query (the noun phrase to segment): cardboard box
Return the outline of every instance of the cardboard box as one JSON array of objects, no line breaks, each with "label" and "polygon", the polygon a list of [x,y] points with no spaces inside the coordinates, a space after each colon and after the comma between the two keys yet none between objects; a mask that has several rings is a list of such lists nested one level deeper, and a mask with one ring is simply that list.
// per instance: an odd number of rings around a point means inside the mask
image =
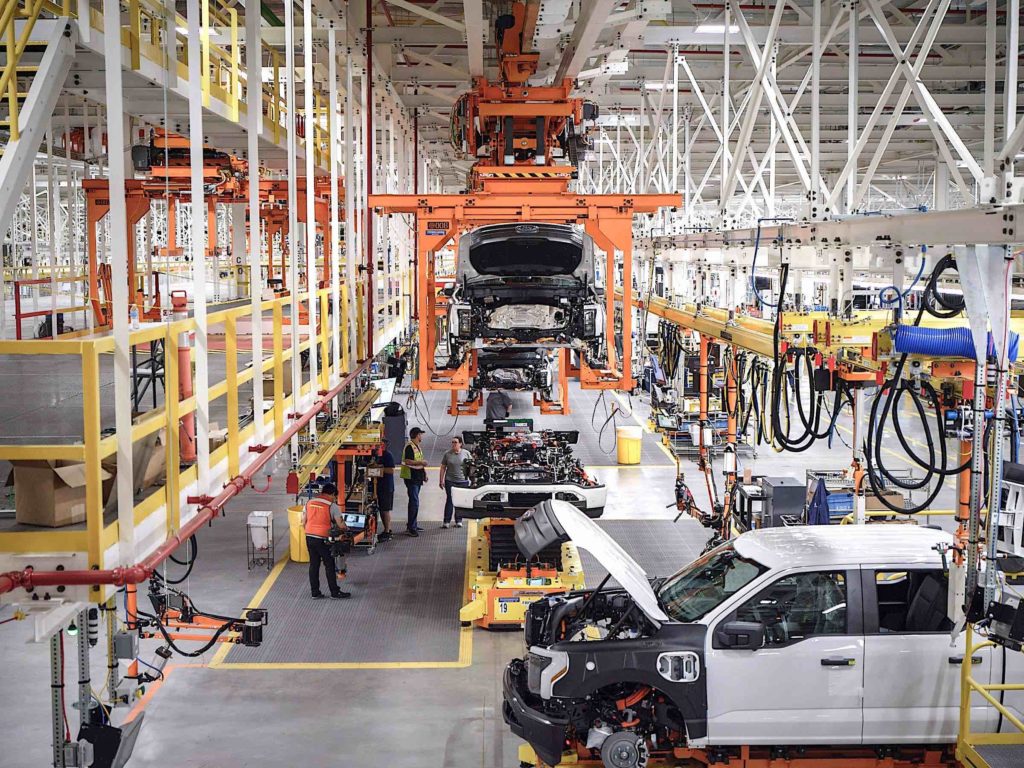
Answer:
[{"label": "cardboard box", "polygon": [[[86,493],[85,464],[65,461],[25,460],[12,462],[14,470],[16,522],[23,524],[51,527],[61,527],[86,521]],[[113,494],[113,474],[101,467],[103,483],[101,499],[106,503]]]},{"label": "cardboard box", "polygon": [[[282,362],[283,375],[282,388],[284,397],[288,397],[292,391],[291,358]],[[272,401],[274,397],[274,390],[273,369],[264,373],[263,384],[263,399]]]},{"label": "cardboard box", "polygon": [[[865,511],[892,511],[877,497],[879,495],[868,493],[865,498]],[[890,502],[893,506],[904,509],[904,498],[902,494],[896,491],[889,491],[884,494],[885,499]]]},{"label": "cardboard box", "polygon": [[166,477],[166,429],[161,429],[159,432],[133,444],[133,461],[135,468],[135,489],[137,493],[153,486],[164,484]]}]

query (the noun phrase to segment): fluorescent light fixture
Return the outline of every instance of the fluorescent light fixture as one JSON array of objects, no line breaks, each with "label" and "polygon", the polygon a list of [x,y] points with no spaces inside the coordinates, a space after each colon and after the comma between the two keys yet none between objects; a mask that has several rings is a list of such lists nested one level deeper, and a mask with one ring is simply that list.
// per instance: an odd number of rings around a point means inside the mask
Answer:
[{"label": "fluorescent light fixture", "polygon": [[177,34],[187,35],[188,33],[188,28],[180,26],[176,27],[176,29]]},{"label": "fluorescent light fixture", "polygon": [[[723,34],[727,30],[723,24],[705,23],[697,26],[694,31],[699,34]],[[738,33],[739,29],[738,25],[730,25],[728,29],[730,34]]]}]

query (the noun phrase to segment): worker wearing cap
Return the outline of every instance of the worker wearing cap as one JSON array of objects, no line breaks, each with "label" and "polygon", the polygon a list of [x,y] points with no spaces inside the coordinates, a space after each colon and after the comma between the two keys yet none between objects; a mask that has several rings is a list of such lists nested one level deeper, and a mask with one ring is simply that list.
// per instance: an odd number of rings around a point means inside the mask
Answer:
[{"label": "worker wearing cap", "polygon": [[335,561],[331,548],[330,534],[333,521],[340,529],[345,527],[337,502],[337,489],[335,485],[327,483],[322,486],[319,494],[308,501],[303,509],[301,520],[304,529],[309,557],[309,576],[312,599],[320,599],[324,597],[320,589],[319,569],[322,562],[327,575],[327,580],[331,598],[338,599],[350,598],[352,594],[339,590],[335,568]]},{"label": "worker wearing cap", "polygon": [[410,440],[405,446],[400,474],[405,483],[408,494],[407,523],[407,534],[413,537],[417,537],[421,529],[417,523],[420,491],[426,480],[426,462],[421,448],[422,438],[424,431],[416,426],[410,430]]}]

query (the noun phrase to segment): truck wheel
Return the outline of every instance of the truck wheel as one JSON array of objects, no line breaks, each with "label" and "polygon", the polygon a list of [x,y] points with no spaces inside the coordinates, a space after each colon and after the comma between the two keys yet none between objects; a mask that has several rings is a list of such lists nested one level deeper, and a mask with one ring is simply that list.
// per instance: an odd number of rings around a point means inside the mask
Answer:
[{"label": "truck wheel", "polygon": [[629,731],[619,731],[606,738],[601,749],[601,758],[605,768],[644,768],[647,763],[649,753],[643,737]]}]

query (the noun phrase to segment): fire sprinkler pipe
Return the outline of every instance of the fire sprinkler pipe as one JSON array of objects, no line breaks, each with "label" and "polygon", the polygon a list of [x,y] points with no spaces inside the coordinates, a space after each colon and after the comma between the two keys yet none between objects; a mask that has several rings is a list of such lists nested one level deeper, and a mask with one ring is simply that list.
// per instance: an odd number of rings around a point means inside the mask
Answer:
[{"label": "fire sprinkler pipe", "polygon": [[370,365],[371,360],[367,359],[323,396],[316,399],[311,407],[296,420],[270,445],[260,452],[255,461],[229,482],[219,494],[201,506],[194,517],[146,558],[133,565],[104,570],[68,570],[36,571],[31,568],[0,574],[0,594],[10,592],[19,587],[28,590],[38,587],[51,586],[109,585],[122,586],[140,583],[150,578],[159,565],[224,508],[227,502],[242,491],[277,452],[288,445],[292,437],[319,413]]}]

